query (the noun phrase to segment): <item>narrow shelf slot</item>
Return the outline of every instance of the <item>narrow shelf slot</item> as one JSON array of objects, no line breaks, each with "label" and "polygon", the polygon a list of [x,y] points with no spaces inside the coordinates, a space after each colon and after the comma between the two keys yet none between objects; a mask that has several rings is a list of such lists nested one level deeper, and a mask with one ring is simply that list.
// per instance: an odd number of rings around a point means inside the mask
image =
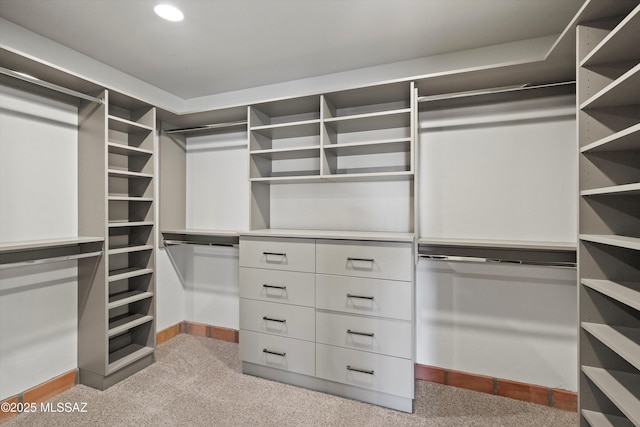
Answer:
[{"label": "narrow shelf slot", "polygon": [[622,282],[617,282],[608,280],[594,279],[582,279],[582,284],[598,292],[626,305],[640,311],[640,291],[634,289],[640,289],[640,283]]},{"label": "narrow shelf slot", "polygon": [[112,373],[127,366],[136,361],[154,352],[154,348],[134,343],[109,354],[109,363],[107,371],[108,373]]},{"label": "narrow shelf slot", "polygon": [[128,267],[128,268],[119,269],[110,271],[108,279],[109,282],[113,282],[126,279],[153,273],[153,269],[147,268]]},{"label": "narrow shelf slot", "polygon": [[117,195],[111,196],[112,195],[108,196],[108,201],[116,201],[137,202],[153,202],[153,198],[151,197],[146,197],[124,196],[115,196]]},{"label": "narrow shelf slot", "polygon": [[127,156],[149,156],[154,155],[152,151],[133,146],[112,142],[108,142],[108,152],[114,154],[122,155]]},{"label": "narrow shelf slot", "polygon": [[640,238],[623,236],[611,235],[598,235],[584,234],[579,236],[581,240],[594,243],[598,243],[608,245],[635,250],[640,250]]},{"label": "narrow shelf slot", "polygon": [[640,123],[639,123],[608,136],[583,147],[579,150],[583,153],[606,151],[619,151],[640,150]]},{"label": "narrow shelf slot", "polygon": [[124,227],[132,227],[149,226],[153,226],[154,224],[153,222],[149,221],[123,221],[121,222],[111,222],[108,224],[109,228]]},{"label": "narrow shelf slot", "polygon": [[137,313],[132,314],[127,314],[115,317],[109,320],[109,325],[108,336],[112,337],[127,331],[128,330],[146,323],[153,320],[153,316]]},{"label": "narrow shelf slot", "polygon": [[640,63],[632,68],[610,84],[591,97],[579,107],[583,110],[597,108],[638,104],[638,93],[640,93]]},{"label": "narrow shelf slot", "polygon": [[282,160],[299,159],[316,157],[320,157],[320,147],[318,144],[317,146],[288,148],[276,149],[256,150],[249,152],[253,156],[257,156],[272,160]]},{"label": "narrow shelf slot", "polygon": [[582,370],[586,375],[618,408],[621,412],[625,414],[634,425],[640,425],[640,399],[636,396],[640,395],[640,375],[624,372],[607,370],[600,368],[582,366]]},{"label": "narrow shelf slot", "polygon": [[153,297],[153,292],[144,292],[136,290],[121,292],[109,296],[109,300],[108,309],[112,309],[118,307]]},{"label": "narrow shelf slot", "polygon": [[638,34],[637,30],[640,25],[640,6],[637,6],[634,10],[617,25],[582,61],[580,65],[584,67],[606,63],[618,62],[640,58],[640,43],[638,43]]},{"label": "narrow shelf slot", "polygon": [[410,152],[410,148],[411,138],[397,138],[395,139],[391,139],[376,141],[347,143],[327,144],[324,145],[325,150],[330,151],[340,156],[370,154],[378,154],[393,153],[397,152],[406,153]]},{"label": "narrow shelf slot", "polygon": [[635,367],[640,370],[640,342],[640,329],[634,328],[593,323],[586,322],[582,322],[581,327],[599,340],[613,351]]},{"label": "narrow shelf slot", "polygon": [[411,124],[411,108],[403,109],[355,115],[329,118],[324,120],[324,124],[340,133],[358,132],[374,130],[409,127]]},{"label": "narrow shelf slot", "polygon": [[107,174],[111,177],[128,178],[134,178],[149,179],[154,178],[152,174],[143,173],[139,172],[134,172],[122,170],[113,169],[109,169]]},{"label": "narrow shelf slot", "polygon": [[592,427],[634,427],[634,425],[627,419],[623,417],[607,414],[597,412],[583,409],[582,414],[584,417]]},{"label": "narrow shelf slot", "polygon": [[271,125],[255,126],[250,129],[253,132],[257,132],[265,136],[275,139],[280,139],[309,136],[319,135],[320,131],[320,119],[315,119],[313,120],[306,120],[297,122],[273,124]]},{"label": "narrow shelf slot", "polygon": [[153,250],[153,246],[151,245],[141,245],[139,246],[126,246],[109,248],[107,252],[110,255],[120,254],[127,253],[142,251]]}]

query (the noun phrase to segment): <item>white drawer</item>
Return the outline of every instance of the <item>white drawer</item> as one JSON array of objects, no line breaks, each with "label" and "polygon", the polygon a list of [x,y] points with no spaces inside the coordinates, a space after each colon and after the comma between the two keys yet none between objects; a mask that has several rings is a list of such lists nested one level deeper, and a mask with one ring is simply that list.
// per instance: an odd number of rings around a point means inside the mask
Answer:
[{"label": "white drawer", "polygon": [[374,390],[402,397],[413,398],[414,390],[414,377],[413,364],[411,360],[387,356],[361,351],[317,344],[316,349],[316,376],[328,380]]},{"label": "white drawer", "polygon": [[240,330],[239,350],[239,354],[242,361],[253,363],[311,376],[315,376],[315,343],[289,338],[243,330]]},{"label": "white drawer", "polygon": [[409,281],[412,280],[412,243],[358,241],[318,240],[316,247],[316,272],[321,273]]},{"label": "white drawer", "polygon": [[261,269],[240,267],[239,272],[239,294],[241,298],[247,298],[313,307],[315,306],[315,274]]},{"label": "white drawer", "polygon": [[311,239],[285,238],[271,238],[253,237],[241,236],[239,246],[239,264],[243,267],[252,267],[268,269],[307,272],[315,272],[315,240]]},{"label": "white drawer", "polygon": [[318,275],[316,277],[316,308],[351,313],[355,313],[406,320],[412,320],[412,289],[411,282],[405,282],[330,275]]},{"label": "white drawer", "polygon": [[412,359],[412,332],[411,323],[407,321],[366,317],[343,314],[322,312],[318,311],[316,315],[316,342],[326,344],[359,350],[363,350],[398,357]]},{"label": "white drawer", "polygon": [[310,307],[297,306],[246,299],[240,298],[240,320],[239,318],[240,329],[244,329],[254,331],[284,336],[311,341],[315,341],[315,309]]}]

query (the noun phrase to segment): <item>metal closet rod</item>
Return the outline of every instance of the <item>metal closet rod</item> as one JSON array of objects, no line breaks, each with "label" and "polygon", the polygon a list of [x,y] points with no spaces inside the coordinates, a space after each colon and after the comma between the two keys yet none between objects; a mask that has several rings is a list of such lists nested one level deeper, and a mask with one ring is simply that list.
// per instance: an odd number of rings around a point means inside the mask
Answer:
[{"label": "metal closet rod", "polygon": [[247,120],[243,120],[239,121],[211,124],[187,128],[180,128],[176,129],[164,130],[166,134],[180,133],[189,132],[203,131],[215,129],[243,126],[247,124]]},{"label": "metal closet rod", "polygon": [[432,102],[453,99],[486,95],[506,93],[516,92],[535,89],[549,88],[567,86],[576,84],[576,80],[563,82],[534,85],[528,85],[504,88],[504,87],[488,89],[484,90],[461,92],[438,95],[420,96],[417,100],[418,103],[427,102]]},{"label": "metal closet rod", "polygon": [[512,259],[501,259],[464,256],[440,255],[435,255],[419,254],[419,257],[437,261],[458,262],[494,263],[508,264],[525,265],[568,268],[576,268],[576,263],[570,262],[548,261],[532,261]]},{"label": "metal closet rod", "polygon": [[104,100],[99,98],[93,97],[80,92],[57,85],[43,80],[2,67],[0,67],[0,73],[7,75],[11,77],[31,83],[43,87],[59,92],[96,103],[105,104]]}]

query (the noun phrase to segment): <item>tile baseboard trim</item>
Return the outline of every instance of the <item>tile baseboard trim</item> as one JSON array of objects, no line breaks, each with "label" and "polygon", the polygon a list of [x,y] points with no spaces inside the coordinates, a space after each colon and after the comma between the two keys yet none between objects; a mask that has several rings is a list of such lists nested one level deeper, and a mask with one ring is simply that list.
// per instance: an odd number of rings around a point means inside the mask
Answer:
[{"label": "tile baseboard trim", "polygon": [[234,329],[194,322],[187,321],[183,321],[160,331],[156,333],[156,341],[157,345],[167,341],[172,338],[182,333],[221,340],[229,342],[239,343],[239,331]]},{"label": "tile baseboard trim", "polygon": [[486,393],[552,407],[563,410],[577,412],[577,392],[560,389],[502,379],[476,374],[452,370],[433,366],[423,365],[415,363],[415,379]]},{"label": "tile baseboard trim", "polygon": [[38,404],[46,401],[74,387],[78,382],[78,370],[74,369],[35,386],[19,394],[3,400],[0,403],[9,403],[9,407],[10,411],[0,411],[0,423],[20,414],[17,412],[11,410],[15,408],[20,408],[21,404]]}]

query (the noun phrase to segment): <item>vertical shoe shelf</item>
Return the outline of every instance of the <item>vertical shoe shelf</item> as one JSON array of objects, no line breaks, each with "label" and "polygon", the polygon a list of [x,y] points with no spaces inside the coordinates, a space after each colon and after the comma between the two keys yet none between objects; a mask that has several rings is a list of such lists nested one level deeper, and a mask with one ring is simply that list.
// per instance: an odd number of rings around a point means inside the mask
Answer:
[{"label": "vertical shoe shelf", "polygon": [[640,45],[640,5],[636,2],[619,2],[616,6],[628,5],[624,15],[581,24],[578,28],[579,177],[580,189],[579,212],[579,317],[580,323],[579,346],[579,405],[581,426],[613,425],[618,426],[640,426]]},{"label": "vertical shoe shelf", "polygon": [[109,93],[104,92],[105,105],[84,105],[80,107],[79,175],[79,228],[105,237],[106,254],[95,272],[81,270],[79,289],[79,354],[80,382],[103,390],[153,362],[155,346],[154,207],[154,170],[155,108],[139,104],[126,102],[126,109],[109,101]]}]

